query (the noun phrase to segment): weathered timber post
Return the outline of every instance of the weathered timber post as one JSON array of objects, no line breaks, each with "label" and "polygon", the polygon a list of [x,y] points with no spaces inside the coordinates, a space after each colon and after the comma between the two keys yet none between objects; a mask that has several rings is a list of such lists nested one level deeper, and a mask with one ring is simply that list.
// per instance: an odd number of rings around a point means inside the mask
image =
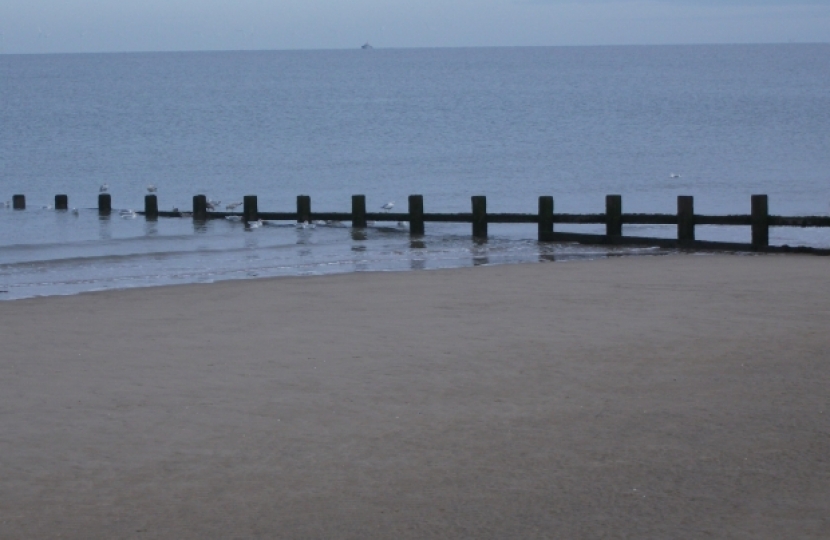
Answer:
[{"label": "weathered timber post", "polygon": [[677,196],[677,215],[678,219],[677,232],[677,236],[678,242],[682,244],[695,241],[695,235],[694,206],[694,200],[692,196]]},{"label": "weathered timber post", "polygon": [[99,215],[110,215],[112,207],[111,204],[111,195],[108,193],[100,193],[98,197],[98,207]]},{"label": "weathered timber post", "polygon": [[54,208],[57,210],[68,210],[68,196],[64,194],[59,194],[55,196],[55,201]]},{"label": "weathered timber post", "polygon": [[25,195],[19,194],[13,195],[12,203],[13,209],[18,210],[25,210],[26,204]]},{"label": "weathered timber post", "polygon": [[554,224],[553,223],[554,201],[552,196],[540,196],[538,203],[538,240],[541,241],[548,239],[547,236],[553,233]]},{"label": "weathered timber post", "polygon": [[753,248],[762,248],[769,246],[769,228],[768,199],[768,195],[751,195],[751,218],[752,244]]},{"label": "weathered timber post", "polygon": [[352,195],[352,228],[364,228],[367,226],[366,213],[366,204],[365,195]]},{"label": "weathered timber post", "polygon": [[410,236],[423,236],[425,231],[424,222],[424,218],[423,195],[410,195],[408,199]]},{"label": "weathered timber post", "polygon": [[622,236],[622,200],[621,195],[606,195],[606,236]]},{"label": "weathered timber post", "polygon": [[296,200],[297,216],[297,222],[302,223],[311,222],[311,200],[310,196],[306,195],[299,195]]},{"label": "weathered timber post", "polygon": [[207,219],[207,200],[206,196],[201,194],[193,196],[193,201],[192,214],[193,220],[197,220],[202,221]]},{"label": "weathered timber post", "polygon": [[486,207],[486,196],[471,196],[472,210],[472,237],[478,239],[486,239],[488,234],[488,227]]},{"label": "weathered timber post", "polygon": [[256,221],[259,219],[258,212],[258,207],[257,196],[253,195],[247,195],[243,197],[243,221],[247,223]]},{"label": "weathered timber post", "polygon": [[156,219],[158,216],[158,204],[157,195],[149,194],[145,196],[145,219]]}]

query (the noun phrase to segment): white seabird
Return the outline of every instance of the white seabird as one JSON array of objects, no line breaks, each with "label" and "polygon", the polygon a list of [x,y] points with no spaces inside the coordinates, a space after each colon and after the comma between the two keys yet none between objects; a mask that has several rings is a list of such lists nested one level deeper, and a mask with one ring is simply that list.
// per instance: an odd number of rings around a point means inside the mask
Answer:
[{"label": "white seabird", "polygon": [[243,204],[242,202],[234,202],[227,205],[225,206],[226,210],[231,210],[231,211],[235,209]]},{"label": "white seabird", "polygon": [[104,193],[108,192],[108,189],[109,187],[107,183],[105,183],[100,186],[99,191],[100,193]]},{"label": "white seabird", "polygon": [[157,187],[153,184],[149,184],[147,187],[148,194],[149,193],[156,193],[157,191]]},{"label": "white seabird", "polygon": [[394,206],[394,201],[391,201],[381,206],[381,209],[387,212],[389,212]]}]

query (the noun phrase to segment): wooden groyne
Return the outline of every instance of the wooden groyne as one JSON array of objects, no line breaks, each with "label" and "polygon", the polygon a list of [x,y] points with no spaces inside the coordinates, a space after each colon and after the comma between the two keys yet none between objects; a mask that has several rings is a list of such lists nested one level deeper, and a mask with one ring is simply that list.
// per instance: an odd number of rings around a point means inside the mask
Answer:
[{"label": "wooden groyne", "polygon": [[[807,246],[769,245],[769,231],[771,227],[830,227],[830,216],[782,216],[769,214],[768,195],[751,195],[750,214],[730,215],[715,215],[695,214],[693,196],[677,196],[677,213],[623,213],[622,195],[606,195],[604,214],[555,213],[553,196],[539,196],[537,213],[487,213],[486,196],[472,196],[470,213],[425,213],[423,195],[409,195],[407,212],[367,212],[365,195],[352,195],[350,212],[313,212],[310,195],[299,195],[296,199],[296,210],[292,212],[259,212],[256,195],[244,196],[241,212],[212,210],[206,195],[194,195],[191,211],[160,211],[156,194],[145,195],[145,209],[140,214],[150,220],[162,217],[189,217],[197,221],[235,217],[247,222],[261,220],[303,223],[321,221],[351,222],[353,228],[365,228],[369,222],[407,222],[411,236],[423,236],[428,222],[471,224],[472,238],[486,241],[489,224],[516,223],[536,224],[538,242],[569,242],[604,245],[636,245],[683,249],[770,252],[794,252],[830,255],[830,249]],[[746,226],[751,227],[751,240],[747,243],[696,240],[697,225]],[[625,225],[673,225],[677,227],[676,238],[625,236],[623,230]],[[555,224],[589,224],[605,226],[605,234],[590,234],[555,231]],[[101,192],[98,199],[98,212],[104,216],[112,211],[111,194]],[[56,195],[55,209],[65,209],[69,206],[67,195]],[[13,195],[14,209],[25,209],[25,196]]]}]

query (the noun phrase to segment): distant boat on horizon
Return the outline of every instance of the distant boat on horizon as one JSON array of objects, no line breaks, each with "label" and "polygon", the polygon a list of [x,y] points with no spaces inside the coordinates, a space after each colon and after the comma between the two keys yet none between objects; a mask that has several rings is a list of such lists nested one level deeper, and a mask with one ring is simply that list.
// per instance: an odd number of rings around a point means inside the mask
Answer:
[{"label": "distant boat on horizon", "polygon": [[368,50],[373,49],[373,46],[372,46],[367,42],[361,46],[361,49]]}]

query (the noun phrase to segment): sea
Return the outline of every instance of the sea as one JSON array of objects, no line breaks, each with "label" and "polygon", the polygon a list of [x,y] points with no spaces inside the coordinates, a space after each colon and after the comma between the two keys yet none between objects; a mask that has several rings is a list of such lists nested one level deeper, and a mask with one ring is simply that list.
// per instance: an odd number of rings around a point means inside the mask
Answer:
[{"label": "sea", "polygon": [[[553,195],[556,213],[602,213],[606,194],[622,194],[624,212],[674,213],[677,195],[693,195],[700,214],[748,214],[751,194],[769,194],[770,213],[781,215],[827,215],[830,211],[830,44],[404,49],[86,54],[0,55],[0,299],[9,300],[101,290],[238,279],[376,271],[418,271],[469,266],[656,255],[665,250],[537,243],[535,225],[490,225],[488,242],[473,241],[469,225],[426,223],[426,236],[412,240],[405,224],[383,223],[355,232],[348,222],[301,228],[290,222],[272,222],[255,229],[224,219],[198,223],[189,218],[143,219],[120,211],[141,209],[149,185],[156,186],[160,210],[191,209],[193,195],[202,194],[224,206],[256,194],[260,211],[294,211],[297,195],[310,195],[314,211],[350,212],[352,194],[365,194],[369,212],[394,201],[394,211],[406,211],[408,194],[422,194],[426,212],[470,212],[470,196],[485,195],[489,212],[536,212],[539,195]],[[830,229],[773,228],[770,243],[830,247]],[[748,242],[748,227],[697,227],[697,239]],[[624,226],[624,234],[672,237],[674,226]],[[106,183],[115,212],[99,217],[96,198]],[[21,212],[5,207],[14,194],[25,194],[28,208]],[[557,231],[602,232],[600,225],[557,226]],[[53,210],[55,194],[68,194],[71,211]]]}]

